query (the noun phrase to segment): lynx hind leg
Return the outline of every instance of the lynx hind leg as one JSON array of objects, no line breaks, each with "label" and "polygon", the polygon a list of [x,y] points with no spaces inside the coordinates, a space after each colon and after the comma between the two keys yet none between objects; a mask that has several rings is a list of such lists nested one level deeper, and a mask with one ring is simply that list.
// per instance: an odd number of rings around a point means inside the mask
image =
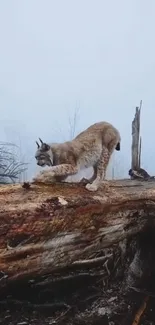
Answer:
[{"label": "lynx hind leg", "polygon": [[100,160],[98,162],[96,167],[97,167],[96,177],[93,181],[92,184],[88,184],[86,185],[86,189],[90,191],[97,191],[102,181],[105,179],[106,171],[110,158],[110,153],[108,149],[104,147],[102,153]]},{"label": "lynx hind leg", "polygon": [[95,166],[97,165],[93,166],[93,174],[89,179],[85,178],[82,178],[80,182],[85,183],[83,184],[91,183],[96,179],[97,175],[97,166]]},{"label": "lynx hind leg", "polygon": [[94,171],[92,176],[89,180],[90,184],[91,183],[96,179],[97,175],[97,165],[96,165],[93,167]]}]

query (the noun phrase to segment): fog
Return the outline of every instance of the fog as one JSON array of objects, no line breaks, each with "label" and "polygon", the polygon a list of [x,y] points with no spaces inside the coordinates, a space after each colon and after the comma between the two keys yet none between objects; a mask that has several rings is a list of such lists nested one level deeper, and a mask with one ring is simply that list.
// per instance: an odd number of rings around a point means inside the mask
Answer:
[{"label": "fog", "polygon": [[27,173],[25,177],[29,180],[38,170],[34,157],[36,148],[35,141],[40,137],[47,142],[60,142],[70,139],[70,127],[69,120],[73,120],[74,112],[78,110],[78,115],[75,131],[75,135],[93,123],[100,121],[109,121],[119,129],[122,139],[121,152],[115,152],[111,164],[115,170],[115,177],[127,177],[131,162],[131,124],[136,108],[143,99],[141,122],[142,146],[142,167],[147,169],[148,173],[155,174],[155,152],[152,146],[155,136],[155,93],[154,89],[155,81],[155,1],[133,0],[128,1],[118,0],[99,0],[95,1],[89,0],[56,0],[28,0],[4,1],[0,0],[0,101],[0,140],[13,142],[20,146],[21,155],[29,164]]}]

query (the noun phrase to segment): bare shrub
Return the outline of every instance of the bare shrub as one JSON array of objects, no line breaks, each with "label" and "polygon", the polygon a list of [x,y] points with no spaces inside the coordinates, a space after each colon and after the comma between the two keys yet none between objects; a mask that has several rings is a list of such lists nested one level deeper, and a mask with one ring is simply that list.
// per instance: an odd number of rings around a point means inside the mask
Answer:
[{"label": "bare shrub", "polygon": [[18,147],[14,144],[10,143],[6,143],[0,142],[0,184],[4,184],[13,183],[19,182],[20,178],[20,177],[27,169],[27,164],[24,162],[23,161],[20,156],[20,151]]}]

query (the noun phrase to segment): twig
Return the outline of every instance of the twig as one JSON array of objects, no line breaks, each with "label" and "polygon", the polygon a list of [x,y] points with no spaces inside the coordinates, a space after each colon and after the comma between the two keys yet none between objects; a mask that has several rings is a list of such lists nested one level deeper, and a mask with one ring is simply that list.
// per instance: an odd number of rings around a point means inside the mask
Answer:
[{"label": "twig", "polygon": [[0,177],[5,177],[12,178],[16,178],[18,177],[11,174],[3,173],[4,174],[0,174]]},{"label": "twig", "polygon": [[136,292],[144,294],[150,297],[151,297],[155,298],[155,293],[145,290],[141,289],[131,286],[132,287],[128,287],[131,289],[135,291]]},{"label": "twig", "polygon": [[108,274],[108,276],[110,276],[110,272],[107,264],[108,264],[108,260],[106,260],[103,266],[105,266],[106,270]]},{"label": "twig", "polygon": [[11,299],[9,300],[2,300],[0,301],[0,305],[5,306],[10,308],[14,306],[22,306],[29,308],[27,309],[43,310],[50,309],[51,312],[57,311],[61,309],[68,308],[70,308],[71,307],[63,302],[57,303],[52,303],[38,304],[34,304],[27,301],[22,301]]},{"label": "twig", "polygon": [[70,306],[68,309],[59,316],[54,320],[54,321],[57,325],[60,320],[61,322],[64,317],[65,316],[69,313],[69,310],[70,312],[73,307]]},{"label": "twig", "polygon": [[146,296],[142,304],[138,310],[136,314],[132,323],[132,325],[138,325],[140,322],[141,317],[143,314],[147,306],[147,305],[149,298],[150,297]]},{"label": "twig", "polygon": [[99,264],[99,265],[106,261],[108,259],[112,257],[114,255],[110,254],[107,254],[107,255],[100,257],[87,260],[79,260],[72,263],[72,265],[83,266],[81,267],[86,266],[90,266],[94,265]]},{"label": "twig", "polygon": [[33,287],[49,285],[55,283],[60,283],[64,281],[77,280],[80,278],[91,278],[98,277],[101,275],[96,273],[94,274],[87,273],[85,272],[81,272],[83,273],[71,275],[65,276],[58,278],[47,279],[44,281],[34,284]]}]

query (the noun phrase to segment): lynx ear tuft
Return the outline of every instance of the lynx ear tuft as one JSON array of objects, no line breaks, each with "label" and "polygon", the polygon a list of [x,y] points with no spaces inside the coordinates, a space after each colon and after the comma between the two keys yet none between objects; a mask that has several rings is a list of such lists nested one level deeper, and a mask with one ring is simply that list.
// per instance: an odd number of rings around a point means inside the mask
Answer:
[{"label": "lynx ear tuft", "polygon": [[[41,138],[39,138],[39,139],[41,143],[41,150],[44,151],[48,151],[50,148],[51,147],[47,144],[43,142]],[[38,146],[38,148],[39,148],[39,147]]]},{"label": "lynx ear tuft", "polygon": [[36,143],[39,150],[40,146],[38,142],[36,140]]},{"label": "lynx ear tuft", "polygon": [[44,144],[41,138],[39,138],[40,141],[42,145]]}]

